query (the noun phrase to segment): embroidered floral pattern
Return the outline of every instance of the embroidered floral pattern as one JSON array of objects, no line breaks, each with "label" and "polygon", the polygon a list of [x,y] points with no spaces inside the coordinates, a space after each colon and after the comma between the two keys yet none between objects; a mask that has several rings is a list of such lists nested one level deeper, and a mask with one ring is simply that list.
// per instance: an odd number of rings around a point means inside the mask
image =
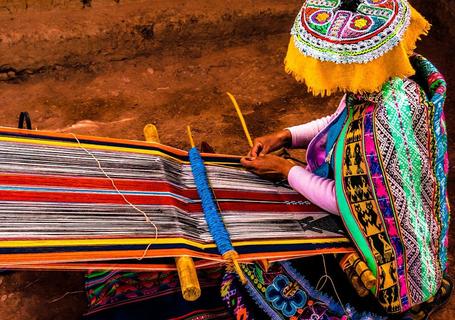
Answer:
[{"label": "embroidered floral pattern", "polygon": [[266,295],[267,300],[271,302],[276,309],[281,310],[284,315],[290,317],[295,315],[298,309],[303,307],[307,301],[307,295],[303,291],[298,289],[299,287],[296,282],[290,282],[288,278],[284,275],[280,275],[276,277],[271,285],[267,287],[265,295]]}]

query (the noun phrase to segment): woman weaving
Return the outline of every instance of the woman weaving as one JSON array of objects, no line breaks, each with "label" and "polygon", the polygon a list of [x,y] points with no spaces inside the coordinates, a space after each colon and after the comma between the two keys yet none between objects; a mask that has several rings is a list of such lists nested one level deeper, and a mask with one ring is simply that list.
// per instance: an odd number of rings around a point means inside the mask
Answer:
[{"label": "woman weaving", "polygon": [[[429,26],[425,19],[404,0],[329,1],[307,0],[304,4],[294,24],[286,60],[286,71],[305,84],[314,95],[329,95],[337,91],[347,92],[334,114],[311,122],[257,138],[247,157],[242,158],[242,165],[259,175],[274,172],[281,174],[295,190],[325,210],[341,216],[348,232],[362,257],[377,278],[377,286],[371,291],[386,313],[396,315],[413,309],[414,318],[425,318],[432,308],[430,301],[451,286],[445,278],[447,270],[447,251],[449,216],[446,185],[448,169],[447,144],[443,111],[446,87],[443,77],[429,61],[413,53],[417,39],[428,32]],[[306,148],[308,165],[304,168],[270,153],[283,147]]]},{"label": "woman weaving", "polygon": [[[338,91],[346,92],[334,114],[315,121],[257,138],[247,157],[242,158],[242,165],[261,176],[275,171],[288,180],[290,186],[314,203],[330,213],[340,215],[359,254],[376,278],[369,297],[359,300],[335,262],[330,264],[318,257],[311,260],[306,258],[294,263],[286,262],[274,264],[267,269],[258,264],[241,265],[248,283],[243,287],[233,272],[226,272],[221,285],[221,297],[231,313],[236,319],[383,319],[393,317],[408,319],[424,319],[450,295],[451,283],[446,279],[449,213],[446,188],[448,167],[447,144],[443,111],[445,84],[443,77],[429,61],[412,53],[416,42],[429,28],[427,21],[404,0],[306,0],[296,19],[286,59],[286,71],[305,84],[314,95],[329,95]],[[153,304],[118,309],[106,315],[95,315],[92,319],[138,319],[152,310],[175,311],[175,307],[167,310],[163,307],[171,293],[179,295],[176,274],[144,273],[109,273],[89,274],[87,288],[93,309],[103,309],[110,304],[132,298],[122,294],[121,288],[128,287],[129,293],[140,300],[150,291],[152,296],[159,297]],[[229,319],[220,299],[215,299],[212,291],[218,291],[219,271],[204,273],[202,281],[209,290],[196,305],[185,304],[190,319]],[[270,153],[283,147],[307,148],[307,164],[304,168]],[[336,280],[334,292],[322,292],[325,283],[332,281]],[[169,317],[164,311],[160,318]]]}]

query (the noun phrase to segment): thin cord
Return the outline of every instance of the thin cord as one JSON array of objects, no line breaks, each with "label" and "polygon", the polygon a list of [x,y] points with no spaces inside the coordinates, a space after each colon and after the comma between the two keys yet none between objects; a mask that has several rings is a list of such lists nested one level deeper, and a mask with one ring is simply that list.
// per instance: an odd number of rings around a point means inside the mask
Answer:
[{"label": "thin cord", "polygon": [[[324,268],[324,274],[319,280],[316,286],[317,291],[318,290],[321,290],[325,285],[327,282],[328,279],[332,285],[332,287],[337,299],[343,310],[346,316],[348,313],[344,306],[344,305],[341,300],[338,293],[332,278],[328,275],[326,264],[325,257],[326,256],[322,255],[323,264]],[[323,280],[324,278],[324,283],[320,286],[319,287],[321,280]]]},{"label": "thin cord", "polygon": [[[96,162],[100,170],[111,183],[116,192],[122,197],[125,202],[138,212],[144,215],[146,222],[150,223],[154,228],[155,230],[155,239],[153,240],[157,240],[158,236],[158,229],[156,225],[151,221],[147,214],[129,201],[121,192],[116,185],[114,181],[105,171],[101,165],[100,161],[87,149],[83,146],[75,134],[72,133],[70,134],[74,137],[78,144],[78,146],[82,149],[93,158]],[[148,244],[144,251],[142,256],[139,258],[135,258],[140,261],[141,260],[146,256],[147,252],[152,244],[153,244],[153,242]]]},{"label": "thin cord", "polygon": [[77,291],[67,292],[61,296],[57,298],[53,299],[47,302],[50,303],[48,304],[54,303],[58,301],[63,299],[64,298],[69,295],[74,294],[84,293],[86,291],[80,290]]},{"label": "thin cord", "polygon": [[[326,274],[320,277],[322,278],[319,279],[317,284],[316,287],[317,290],[321,290],[326,284],[327,283],[327,279]],[[321,286],[320,283],[323,279],[324,281]]]},{"label": "thin cord", "polygon": [[35,280],[28,283],[24,288],[25,289],[29,288],[31,286],[41,280],[41,277],[40,277],[36,279]]}]

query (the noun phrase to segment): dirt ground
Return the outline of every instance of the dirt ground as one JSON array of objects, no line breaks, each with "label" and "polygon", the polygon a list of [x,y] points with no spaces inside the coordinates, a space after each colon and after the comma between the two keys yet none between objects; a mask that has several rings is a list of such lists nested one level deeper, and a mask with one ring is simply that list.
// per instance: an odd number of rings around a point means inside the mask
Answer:
[{"label": "dirt ground", "polygon": [[[284,73],[282,62],[288,41],[288,34],[277,34],[272,36],[257,35],[247,42],[227,47],[211,48],[197,47],[180,50],[177,54],[164,51],[158,55],[137,57],[120,61],[99,62],[78,67],[58,67],[29,75],[24,79],[14,79],[0,83],[0,100],[2,108],[0,115],[0,125],[16,127],[19,111],[28,111],[31,115],[34,128],[39,129],[142,140],[142,129],[146,123],[157,124],[162,143],[184,149],[189,147],[185,131],[186,125],[191,125],[196,141],[208,141],[219,153],[243,154],[249,149],[233,108],[225,92],[229,91],[235,95],[244,113],[252,135],[258,136],[283,127],[303,123],[335,111],[340,95],[323,98],[316,98],[308,94],[303,86]],[[0,320],[23,320],[80,319],[87,307],[83,290],[83,274],[66,272],[15,272],[0,276]],[[431,59],[446,76],[449,84],[455,83],[454,65],[451,61],[451,44],[436,38],[427,38],[421,45],[419,51]],[[450,139],[449,146],[451,162],[455,163],[454,127],[453,96],[450,90],[446,108]],[[455,319],[455,297],[448,305],[431,319]],[[455,179],[451,165],[450,190],[451,204],[455,207]],[[450,264],[454,263],[455,251],[452,244],[450,250]],[[452,226],[451,239],[455,236]],[[449,270],[454,277],[453,267]]]}]

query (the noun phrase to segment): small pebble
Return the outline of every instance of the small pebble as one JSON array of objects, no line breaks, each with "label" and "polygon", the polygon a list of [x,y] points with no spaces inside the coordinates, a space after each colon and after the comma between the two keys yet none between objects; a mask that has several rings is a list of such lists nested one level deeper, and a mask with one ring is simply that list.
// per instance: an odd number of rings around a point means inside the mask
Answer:
[{"label": "small pebble", "polygon": [[147,72],[151,75],[155,74],[154,73],[154,69],[152,68],[147,68]]},{"label": "small pebble", "polygon": [[5,294],[6,295],[2,295],[0,299],[3,303],[4,302],[8,299],[8,296]]},{"label": "small pebble", "polygon": [[7,74],[9,78],[14,78],[16,75],[14,71],[9,71]]}]

